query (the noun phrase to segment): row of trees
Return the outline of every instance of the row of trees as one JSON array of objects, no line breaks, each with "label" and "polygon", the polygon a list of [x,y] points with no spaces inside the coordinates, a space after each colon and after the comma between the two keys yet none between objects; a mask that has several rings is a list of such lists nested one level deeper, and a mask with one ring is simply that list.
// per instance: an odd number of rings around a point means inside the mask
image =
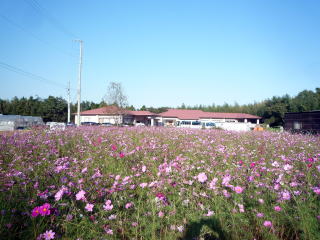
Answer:
[{"label": "row of trees", "polygon": [[204,111],[215,112],[231,112],[246,113],[255,115],[263,117],[265,123],[270,124],[270,126],[279,126],[284,124],[283,120],[285,112],[298,112],[307,111],[320,110],[320,88],[316,88],[316,91],[305,90],[301,92],[295,97],[291,97],[287,94],[281,97],[277,97],[275,96],[262,102],[250,104],[240,105],[236,103],[234,105],[230,105],[226,103],[223,105],[214,105],[207,106],[203,105],[193,106],[186,106],[183,104],[177,108],[182,109],[199,109]]},{"label": "row of trees", "polygon": [[[283,125],[283,121],[284,113],[289,112],[294,112],[320,110],[320,88],[316,88],[316,91],[304,90],[294,97],[290,97],[288,94],[281,97],[274,97],[258,103],[240,105],[236,103],[232,105],[226,103],[222,105],[217,105],[213,104],[209,106],[205,105],[187,106],[183,104],[177,108],[182,109],[197,109],[212,112],[232,112],[247,113],[260,116],[264,118],[264,122],[273,126]],[[49,96],[48,98],[42,99],[38,97],[20,98],[15,97],[11,100],[0,99],[0,114],[26,115],[35,116],[41,116],[45,122],[52,121],[67,122],[67,104],[66,100],[60,97]],[[114,85],[108,92],[106,100],[99,103],[95,103],[90,101],[83,101],[81,104],[81,110],[83,111],[101,107],[110,104],[114,104],[130,110],[147,110],[151,112],[158,113],[166,111],[169,107],[164,107],[156,108],[143,106],[139,109],[135,109],[134,106],[128,106],[126,97],[123,93],[122,89],[117,85]],[[71,113],[75,113],[78,110],[76,104],[71,104]]]},{"label": "row of trees", "polygon": [[[11,115],[39,116],[41,116],[45,122],[49,121],[66,122],[67,120],[67,101],[60,97],[49,96],[48,98],[44,99],[31,97],[27,98],[24,97],[20,98],[15,97],[11,100],[0,99],[0,114]],[[97,108],[101,105],[96,103],[87,101],[83,101],[81,104],[82,110],[87,110]],[[71,104],[71,113],[75,113],[77,110],[77,104]]]}]

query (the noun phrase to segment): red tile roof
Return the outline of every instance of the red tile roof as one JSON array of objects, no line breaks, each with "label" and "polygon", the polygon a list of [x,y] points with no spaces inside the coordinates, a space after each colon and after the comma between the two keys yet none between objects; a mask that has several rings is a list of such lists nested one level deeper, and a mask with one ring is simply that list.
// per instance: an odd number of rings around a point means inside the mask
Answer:
[{"label": "red tile roof", "polygon": [[131,115],[138,116],[150,116],[157,115],[157,114],[147,111],[131,111],[127,110],[126,113]]},{"label": "red tile roof", "polygon": [[200,118],[200,116],[202,116],[204,112],[200,110],[190,110],[172,109],[168,109],[168,111],[158,114],[163,117],[169,117],[182,119],[186,119],[195,120]]},{"label": "red tile roof", "polygon": [[103,107],[95,109],[84,111],[79,114],[83,115],[106,115],[110,114],[112,115],[119,114],[120,110],[117,106],[107,106]]},{"label": "red tile roof", "polygon": [[160,116],[165,117],[180,118],[178,119],[188,120],[186,119],[194,120],[203,118],[224,119],[224,118],[229,119],[261,119],[261,117],[252,115],[251,114],[241,113],[231,113],[211,112],[205,112],[201,110],[192,110],[174,109],[170,109],[167,111],[159,114]]},{"label": "red tile roof", "polygon": [[204,116],[199,117],[202,118],[207,118],[207,117],[211,118],[215,118],[220,119],[218,118],[235,119],[261,119],[261,117],[249,114],[243,113],[232,113],[214,112],[203,112],[205,113]]},{"label": "red tile roof", "polygon": [[84,111],[79,114],[84,115],[112,115],[125,114],[137,116],[158,116],[170,118],[170,117],[174,118],[178,118],[184,120],[195,120],[203,118],[222,119],[226,118],[227,119],[261,119],[261,117],[249,114],[243,113],[233,113],[211,112],[205,112],[201,110],[196,110],[174,109],[169,109],[168,111],[158,114],[153,113],[148,111],[139,111],[121,110],[115,106],[108,106],[95,109]]},{"label": "red tile roof", "polygon": [[139,111],[121,110],[116,106],[105,106],[107,107],[103,107],[95,109],[84,111],[79,114],[84,115],[110,115],[127,114],[137,116],[148,116],[157,115],[148,111]]}]

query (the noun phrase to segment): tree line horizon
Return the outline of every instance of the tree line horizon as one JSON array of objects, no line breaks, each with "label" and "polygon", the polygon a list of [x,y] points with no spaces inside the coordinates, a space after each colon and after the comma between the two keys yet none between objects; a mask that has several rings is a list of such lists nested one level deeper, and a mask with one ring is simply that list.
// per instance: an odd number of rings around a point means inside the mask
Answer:
[{"label": "tree line horizon", "polygon": [[[284,122],[283,120],[285,112],[302,112],[307,111],[320,110],[320,88],[316,88],[315,91],[309,90],[303,90],[293,97],[286,94],[282,96],[274,96],[271,98],[258,102],[240,105],[237,103],[231,104],[225,103],[222,105],[201,105],[203,104],[190,106],[183,103],[175,109],[180,109],[201,110],[209,112],[215,112],[246,113],[259,116],[263,118],[265,123],[271,126],[283,126]],[[7,115],[17,115],[40,116],[46,122],[50,121],[63,122],[67,122],[67,101],[61,97],[47,96],[49,97],[43,99],[39,97],[30,96],[29,98],[23,97],[19,98],[14,96],[11,100],[1,99],[0,97],[0,114]],[[113,104],[108,104],[103,99],[99,104],[92,101],[81,101],[81,111],[89,110]],[[126,105],[124,109],[131,110],[146,110],[155,113],[163,112],[172,107],[162,106],[164,107],[147,107],[144,105],[140,108],[136,108],[132,105]],[[71,113],[75,113],[77,110],[77,103],[71,103]],[[74,119],[74,115],[72,115],[72,119]]]}]

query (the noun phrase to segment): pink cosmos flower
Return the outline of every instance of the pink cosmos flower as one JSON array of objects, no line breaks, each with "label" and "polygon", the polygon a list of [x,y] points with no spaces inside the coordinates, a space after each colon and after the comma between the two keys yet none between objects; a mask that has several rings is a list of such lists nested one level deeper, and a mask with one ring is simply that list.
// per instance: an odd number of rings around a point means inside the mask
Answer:
[{"label": "pink cosmos flower", "polygon": [[144,188],[149,184],[146,183],[142,183],[138,185],[142,188]]},{"label": "pink cosmos flower", "polygon": [[216,178],[212,179],[212,180],[209,184],[209,188],[213,190],[216,188],[216,183],[218,180],[218,178]]},{"label": "pink cosmos flower", "polygon": [[177,229],[179,232],[183,232],[184,228],[182,225],[180,226],[178,226]]},{"label": "pink cosmos flower", "polygon": [[272,222],[270,221],[264,221],[263,225],[268,228],[271,228],[272,226]]},{"label": "pink cosmos flower", "polygon": [[55,201],[57,201],[62,200],[60,199],[64,196],[62,195],[68,191],[68,190],[69,189],[64,186],[62,186],[62,187],[55,195]]},{"label": "pink cosmos flower", "polygon": [[239,210],[240,214],[241,213],[245,212],[244,207],[244,205],[242,204],[238,204]]},{"label": "pink cosmos flower", "polygon": [[274,209],[275,211],[279,212],[283,209],[279,206],[275,206]]},{"label": "pink cosmos flower", "polygon": [[111,200],[106,200],[105,205],[103,205],[104,210],[109,211],[113,209],[113,206]]},{"label": "pink cosmos flower", "polygon": [[290,200],[291,198],[290,192],[286,190],[285,189],[282,193],[282,199],[285,200]]},{"label": "pink cosmos flower", "polygon": [[126,204],[125,207],[127,209],[131,208],[134,204],[131,202],[130,202]]},{"label": "pink cosmos flower", "polygon": [[214,215],[214,211],[208,210],[208,213],[204,215],[209,217],[213,215]]},{"label": "pink cosmos flower", "polygon": [[120,151],[119,156],[120,158],[124,158],[125,156],[125,154],[121,152]]},{"label": "pink cosmos flower", "polygon": [[85,198],[85,196],[83,196],[87,193],[83,190],[80,190],[76,195],[76,200],[84,200]]},{"label": "pink cosmos flower", "polygon": [[264,216],[264,214],[262,213],[258,213],[255,215],[259,218],[265,217]]},{"label": "pink cosmos flower", "polygon": [[51,207],[49,203],[46,203],[41,206],[39,208],[40,215],[43,216],[50,215],[51,211],[50,210]]},{"label": "pink cosmos flower", "polygon": [[314,190],[312,191],[318,195],[320,195],[320,187],[313,187],[312,189]]},{"label": "pink cosmos flower", "polygon": [[147,169],[145,165],[143,166],[142,167],[142,172],[146,172],[146,168]]},{"label": "pink cosmos flower", "polygon": [[203,172],[201,173],[199,173],[197,177],[198,181],[202,183],[206,182],[207,181],[207,177],[205,173]]},{"label": "pink cosmos flower", "polygon": [[111,148],[114,152],[115,151],[117,150],[117,146],[116,145],[112,145]]},{"label": "pink cosmos flower", "polygon": [[164,217],[164,214],[161,210],[158,214],[158,215],[160,218]]},{"label": "pink cosmos flower", "polygon": [[88,212],[92,212],[93,210],[94,204],[87,203],[85,207],[85,208]]},{"label": "pink cosmos flower", "polygon": [[36,207],[32,210],[31,216],[33,217],[37,217],[40,213],[40,207],[38,206]]},{"label": "pink cosmos flower", "polygon": [[286,171],[290,171],[293,167],[293,166],[289,164],[285,164],[283,167],[284,170]]},{"label": "pink cosmos flower", "polygon": [[228,186],[230,181],[231,181],[231,177],[228,175],[226,176],[224,176],[222,180],[222,185],[227,186]]},{"label": "pink cosmos flower", "polygon": [[224,189],[223,191],[223,195],[227,198],[229,198],[231,196],[229,192],[228,191]]},{"label": "pink cosmos flower", "polygon": [[242,193],[244,189],[242,187],[238,186],[237,185],[234,189],[234,190],[237,194],[241,194]]},{"label": "pink cosmos flower", "polygon": [[46,232],[42,234],[42,236],[45,240],[49,240],[54,239],[55,234],[56,233],[51,230],[50,230],[46,231]]},{"label": "pink cosmos flower", "polygon": [[113,235],[113,230],[111,229],[105,229],[105,232],[110,235]]},{"label": "pink cosmos flower", "polygon": [[109,220],[113,220],[117,218],[118,217],[114,214],[110,215],[108,218]]}]

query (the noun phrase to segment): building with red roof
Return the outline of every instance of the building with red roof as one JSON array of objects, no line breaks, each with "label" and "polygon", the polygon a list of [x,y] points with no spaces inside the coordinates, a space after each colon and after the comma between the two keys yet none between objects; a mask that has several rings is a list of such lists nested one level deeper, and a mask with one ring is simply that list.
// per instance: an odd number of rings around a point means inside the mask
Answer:
[{"label": "building with red roof", "polygon": [[[118,124],[134,124],[139,123],[143,124],[148,125],[154,124],[154,120],[157,115],[148,111],[135,111],[125,110],[113,105],[106,106],[99,108],[80,112],[80,122],[83,123],[90,123],[88,122],[103,124],[103,123]],[[75,115],[75,122],[77,122],[77,115]]]},{"label": "building with red roof", "polygon": [[202,122],[225,123],[223,122],[246,123],[258,124],[261,117],[249,114],[243,113],[233,113],[211,112],[205,112],[201,110],[196,110],[174,109],[170,109],[165,112],[158,114],[161,118],[161,122],[165,125],[178,125],[182,123],[185,125],[198,125]]},{"label": "building with red roof", "polygon": [[[116,106],[107,106],[99,108],[80,112],[80,122],[91,122],[103,124],[103,123],[118,124],[130,124],[137,125],[137,124],[154,126],[155,125],[184,127],[199,128],[208,125],[212,126],[219,123],[221,124],[225,123],[245,123],[258,124],[261,117],[243,113],[232,113],[210,112],[205,112],[201,110],[170,109],[163,113],[157,114],[147,111],[134,111],[121,109]],[[77,122],[77,115],[75,120]]]}]

